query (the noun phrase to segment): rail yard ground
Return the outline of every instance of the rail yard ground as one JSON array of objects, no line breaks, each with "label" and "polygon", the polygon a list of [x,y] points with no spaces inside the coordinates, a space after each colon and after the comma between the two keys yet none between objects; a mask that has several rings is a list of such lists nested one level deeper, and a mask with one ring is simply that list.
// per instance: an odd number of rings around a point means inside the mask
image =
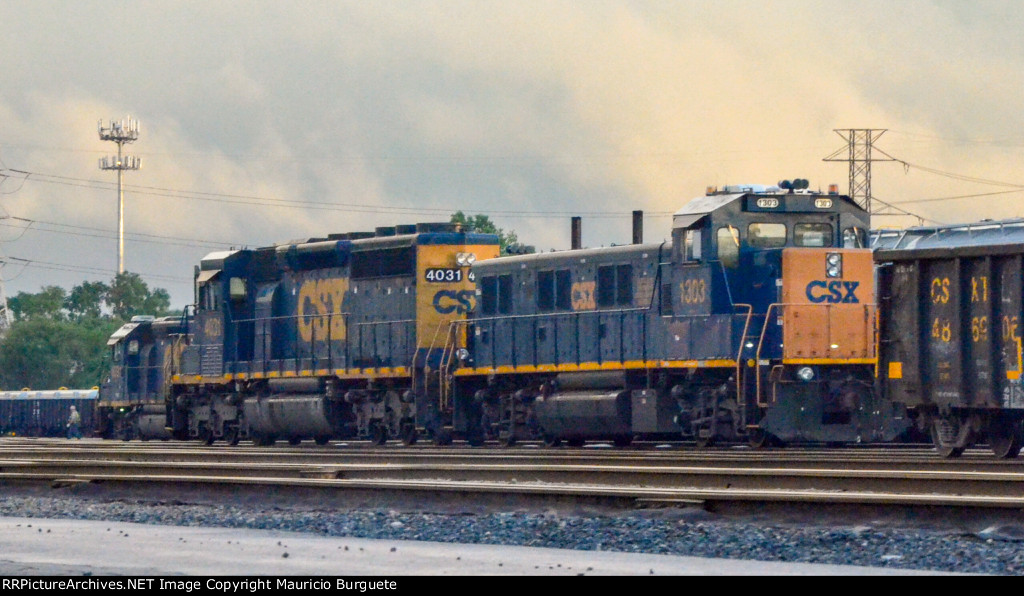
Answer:
[{"label": "rail yard ground", "polygon": [[337,507],[308,496],[230,491],[199,491],[194,486],[164,487],[159,492],[121,491],[95,485],[52,488],[48,485],[0,483],[0,573],[7,575],[168,575],[245,574],[290,575],[585,575],[716,574],[725,575],[953,573],[1024,575],[1024,523],[1016,512],[983,513],[972,517],[937,511],[886,512],[865,509],[824,512],[814,508],[714,513],[691,507],[614,511],[569,504],[538,510],[530,507],[496,508],[441,501],[416,507],[407,502],[380,500],[377,506]]}]

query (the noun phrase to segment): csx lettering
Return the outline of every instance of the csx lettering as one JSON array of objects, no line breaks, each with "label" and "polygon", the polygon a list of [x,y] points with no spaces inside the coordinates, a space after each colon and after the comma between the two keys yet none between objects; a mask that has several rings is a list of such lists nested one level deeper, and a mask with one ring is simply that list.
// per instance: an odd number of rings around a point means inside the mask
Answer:
[{"label": "csx lettering", "polygon": [[833,304],[838,303],[859,303],[859,300],[855,293],[860,283],[856,281],[844,281],[836,280],[829,282],[817,280],[809,282],[806,288],[806,295],[809,301],[813,303],[821,303],[825,302]]},{"label": "csx lettering", "polygon": [[948,278],[933,278],[931,285],[931,298],[933,303],[941,303],[943,304],[948,303],[950,297],[949,288],[950,282]]},{"label": "csx lettering", "polygon": [[595,295],[596,282],[591,281],[587,282],[576,282],[572,284],[571,293],[572,308],[574,311],[593,310],[596,308]]},{"label": "csx lettering", "polygon": [[459,291],[451,290],[441,290],[434,294],[433,305],[436,311],[440,314],[450,314],[454,312],[461,314],[465,314],[473,309],[474,297],[474,290],[463,290]]},{"label": "csx lettering", "polygon": [[299,288],[298,303],[299,314],[298,323],[299,334],[303,341],[310,342],[315,337],[319,340],[341,340],[345,338],[345,324],[344,317],[341,313],[343,300],[349,285],[348,278],[338,278],[334,279],[314,279],[304,281]]},{"label": "csx lettering", "polygon": [[972,290],[971,303],[979,302],[987,302],[988,285],[986,276],[979,277],[971,277]]}]

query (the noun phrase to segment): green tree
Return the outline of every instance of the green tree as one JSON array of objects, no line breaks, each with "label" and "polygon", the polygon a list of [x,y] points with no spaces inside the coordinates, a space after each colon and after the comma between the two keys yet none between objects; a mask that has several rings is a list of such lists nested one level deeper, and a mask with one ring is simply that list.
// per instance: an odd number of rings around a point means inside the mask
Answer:
[{"label": "green tree", "polygon": [[109,287],[105,297],[105,302],[110,308],[113,315],[124,320],[128,320],[133,316],[143,314],[158,316],[163,316],[169,313],[170,299],[168,292],[162,289],[157,289],[151,292],[146,284],[137,273],[124,272],[117,275]]},{"label": "green tree", "polygon": [[490,220],[489,216],[482,214],[468,216],[461,211],[458,211],[451,216],[450,222],[461,225],[465,230],[483,233],[496,234],[499,238],[500,254],[508,254],[509,247],[518,243],[518,235],[512,230],[506,231],[498,227]]},{"label": "green tree", "polygon": [[62,309],[67,296],[65,289],[55,286],[46,286],[37,294],[20,292],[9,300],[8,307],[16,319],[20,320],[36,318],[61,319],[66,317]]},{"label": "green tree", "polygon": [[11,326],[0,344],[0,386],[7,390],[14,390],[26,387],[37,389],[56,389],[60,387],[85,388],[99,385],[100,381],[109,369],[109,356],[105,346],[107,338],[121,325],[119,321],[92,318],[84,322],[76,322],[40,317],[17,321]]},{"label": "green tree", "polygon": [[102,316],[102,307],[106,297],[110,290],[110,286],[102,282],[83,282],[81,285],[74,287],[66,299],[64,305],[70,317],[75,320],[81,320],[87,318],[96,318]]},{"label": "green tree", "polygon": [[137,273],[123,273],[115,277],[110,284],[99,282],[85,282],[68,292],[56,286],[48,286],[36,294],[21,292],[8,302],[16,319],[0,342],[0,387],[11,390],[27,387],[38,389],[55,389],[61,387],[85,388],[99,385],[108,372],[110,365],[106,341],[119,326],[136,314],[169,315],[170,295],[163,289],[150,290]]}]

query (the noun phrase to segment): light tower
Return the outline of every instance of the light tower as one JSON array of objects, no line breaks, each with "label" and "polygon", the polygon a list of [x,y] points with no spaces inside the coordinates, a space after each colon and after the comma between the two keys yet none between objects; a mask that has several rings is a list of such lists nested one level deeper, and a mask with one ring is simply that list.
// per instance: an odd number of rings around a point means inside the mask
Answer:
[{"label": "light tower", "polygon": [[3,266],[8,262],[0,254],[0,337],[4,336],[11,325],[13,321],[13,315],[9,309],[7,299],[3,278],[2,271]]},{"label": "light tower", "polygon": [[124,201],[122,183],[122,178],[124,170],[138,170],[141,165],[141,159],[136,157],[122,154],[123,145],[137,140],[139,132],[139,122],[129,117],[127,121],[111,121],[109,127],[104,127],[100,120],[98,126],[100,140],[116,142],[118,148],[116,157],[104,157],[99,160],[99,167],[103,170],[116,170],[118,174],[118,265],[118,273],[124,273]]}]

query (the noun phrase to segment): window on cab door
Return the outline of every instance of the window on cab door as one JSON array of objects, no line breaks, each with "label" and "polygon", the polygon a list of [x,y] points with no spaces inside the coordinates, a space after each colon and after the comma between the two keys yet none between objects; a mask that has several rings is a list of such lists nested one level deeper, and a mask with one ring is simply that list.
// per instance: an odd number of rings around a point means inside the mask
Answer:
[{"label": "window on cab door", "polygon": [[700,260],[701,256],[701,229],[689,229],[685,231],[684,242],[684,259],[687,261],[693,261]]},{"label": "window on cab door", "polygon": [[718,258],[724,267],[729,268],[735,268],[738,264],[739,251],[740,241],[739,230],[731,225],[717,229],[717,242]]}]

